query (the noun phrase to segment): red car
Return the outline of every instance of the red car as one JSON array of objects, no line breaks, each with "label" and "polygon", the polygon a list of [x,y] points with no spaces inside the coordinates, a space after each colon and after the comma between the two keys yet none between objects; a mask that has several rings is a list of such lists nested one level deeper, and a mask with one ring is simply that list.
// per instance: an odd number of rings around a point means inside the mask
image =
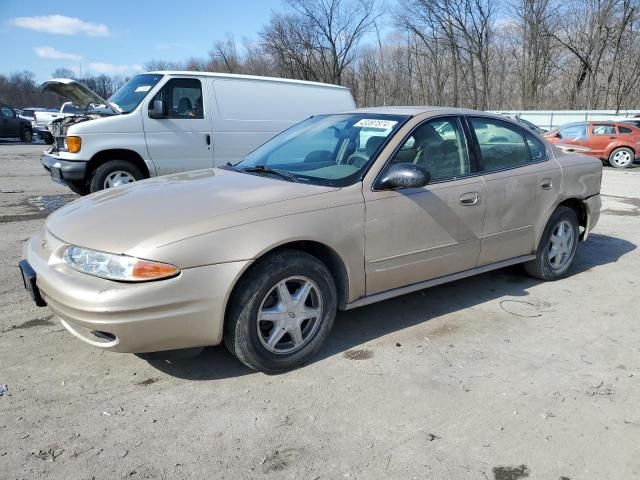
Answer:
[{"label": "red car", "polygon": [[611,166],[617,168],[626,168],[631,167],[635,159],[640,158],[640,129],[629,123],[603,121],[605,122],[583,122],[567,124],[544,135],[551,142],[556,144],[579,145],[591,149],[585,153],[599,158],[604,162],[608,161]]}]

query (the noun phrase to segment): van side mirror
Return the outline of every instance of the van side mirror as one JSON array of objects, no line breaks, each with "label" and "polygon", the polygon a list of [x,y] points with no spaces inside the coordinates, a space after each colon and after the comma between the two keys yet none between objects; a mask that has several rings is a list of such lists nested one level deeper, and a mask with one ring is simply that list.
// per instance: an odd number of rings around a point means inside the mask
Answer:
[{"label": "van side mirror", "polygon": [[155,99],[149,109],[149,117],[155,119],[168,118],[168,112],[166,102],[165,100],[161,100]]},{"label": "van side mirror", "polygon": [[418,188],[426,186],[432,180],[429,172],[421,166],[411,163],[398,163],[392,165],[385,169],[381,178],[378,182],[377,188],[383,190],[390,190],[408,188]]}]

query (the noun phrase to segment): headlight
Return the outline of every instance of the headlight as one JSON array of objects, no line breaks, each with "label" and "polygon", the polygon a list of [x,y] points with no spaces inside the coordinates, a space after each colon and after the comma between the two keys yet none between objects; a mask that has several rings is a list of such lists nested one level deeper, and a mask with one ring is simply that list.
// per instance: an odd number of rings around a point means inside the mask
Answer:
[{"label": "headlight", "polygon": [[71,245],[65,251],[63,257],[65,263],[77,271],[98,277],[111,280],[133,282],[141,282],[172,277],[180,273],[179,269],[173,265],[145,260],[123,255],[112,254]]},{"label": "headlight", "polygon": [[65,140],[65,146],[68,152],[72,153],[76,153],[80,151],[81,147],[81,138],[76,136],[68,136]]}]

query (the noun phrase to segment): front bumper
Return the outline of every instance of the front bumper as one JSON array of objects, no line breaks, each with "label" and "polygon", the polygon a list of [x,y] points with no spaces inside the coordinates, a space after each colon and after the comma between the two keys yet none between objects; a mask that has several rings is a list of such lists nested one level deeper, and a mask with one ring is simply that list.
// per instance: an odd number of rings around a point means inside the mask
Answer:
[{"label": "front bumper", "polygon": [[186,348],[219,344],[222,339],[224,313],[228,295],[247,262],[235,262],[185,269],[176,277],[170,279],[143,283],[125,283],[106,280],[80,273],[67,266],[61,258],[68,244],[43,229],[41,233],[34,235],[24,247],[23,255],[36,273],[36,283],[44,300],[55,315],[70,332],[85,342],[105,350],[136,353]]},{"label": "front bumper", "polygon": [[602,202],[600,194],[597,194],[593,196],[588,198],[584,201],[587,209],[587,224],[583,236],[582,241],[586,240],[589,234],[593,229],[597,223],[600,217],[600,213]]},{"label": "front bumper", "polygon": [[87,161],[71,161],[58,158],[44,152],[41,158],[41,163],[43,166],[51,175],[52,180],[58,183],[65,184],[65,180],[84,180],[87,166]]}]

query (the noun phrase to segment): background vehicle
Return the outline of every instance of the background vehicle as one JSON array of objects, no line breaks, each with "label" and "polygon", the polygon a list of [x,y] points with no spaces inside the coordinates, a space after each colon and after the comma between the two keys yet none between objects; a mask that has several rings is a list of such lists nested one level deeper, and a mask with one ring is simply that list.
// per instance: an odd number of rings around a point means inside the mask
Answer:
[{"label": "background vehicle", "polygon": [[46,81],[44,87],[70,99],[84,110],[91,104],[103,104],[109,108],[109,114],[83,114],[53,121],[50,127],[56,139],[53,148],[44,154],[42,162],[55,181],[66,183],[75,192],[84,194],[158,175],[208,168],[237,160],[278,133],[304,118],[319,112],[335,112],[353,108],[355,103],[349,89],[333,85],[285,79],[227,74],[163,71],[136,75],[107,101],[76,81],[62,79]]},{"label": "background vehicle", "polygon": [[66,102],[61,106],[60,110],[48,109],[34,111],[33,120],[33,129],[44,139],[47,144],[52,144],[54,140],[52,133],[48,128],[52,121],[57,119],[77,116],[83,111],[71,102]]},{"label": "background vehicle", "polygon": [[523,263],[528,273],[542,280],[557,280],[568,275],[579,241],[585,240],[599,218],[602,163],[593,157],[559,150],[516,122],[481,112],[444,108],[414,107],[386,107],[311,117],[278,135],[233,165],[165,176],[89,196],[59,209],[27,243],[21,265],[26,285],[41,306],[46,302],[75,336],[106,351],[144,352],[224,343],[246,365],[269,373],[297,367],[312,357],[329,334],[337,308],[350,309],[505,266]]},{"label": "background vehicle", "polygon": [[591,150],[584,153],[600,158],[603,162],[608,161],[611,166],[617,168],[627,168],[631,166],[636,158],[640,158],[640,129],[628,123],[622,122],[578,122],[565,125],[545,135],[548,140],[557,144],[573,144],[587,147]]},{"label": "background vehicle", "polygon": [[13,108],[5,104],[0,104],[0,138],[20,138],[21,141],[26,142],[31,142],[33,133],[31,122],[17,115]]}]

